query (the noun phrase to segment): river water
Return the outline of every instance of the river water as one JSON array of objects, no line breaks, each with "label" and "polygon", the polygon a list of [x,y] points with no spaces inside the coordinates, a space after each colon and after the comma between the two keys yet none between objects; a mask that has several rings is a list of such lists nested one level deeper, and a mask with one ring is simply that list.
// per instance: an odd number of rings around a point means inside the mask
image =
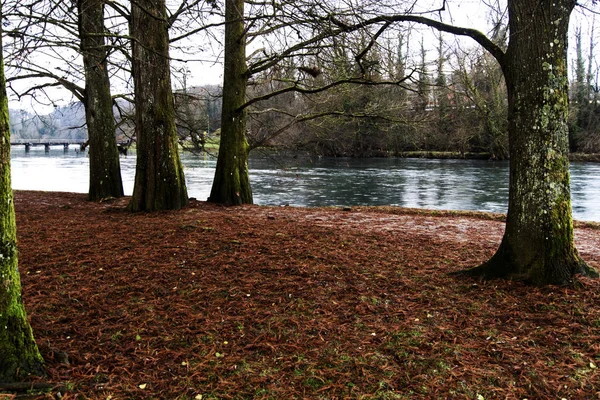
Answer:
[{"label": "river water", "polygon": [[[343,205],[394,205],[417,208],[506,212],[508,192],[508,162],[495,162],[475,160],[445,160],[378,158],[359,159],[345,158],[294,157],[262,154],[252,154],[249,165],[255,204],[267,205],[318,206]],[[87,154],[76,152],[74,146],[66,154],[61,147],[52,147],[49,153],[45,153],[43,147],[33,148],[28,154],[20,146],[12,148],[12,182],[14,190],[43,190],[48,191],[87,192],[89,183]],[[571,163],[571,184],[574,219],[600,222],[600,163]],[[182,157],[189,196],[205,201],[210,192],[216,162],[214,158],[183,153]],[[135,171],[135,154],[120,158],[125,194],[132,194]]]}]

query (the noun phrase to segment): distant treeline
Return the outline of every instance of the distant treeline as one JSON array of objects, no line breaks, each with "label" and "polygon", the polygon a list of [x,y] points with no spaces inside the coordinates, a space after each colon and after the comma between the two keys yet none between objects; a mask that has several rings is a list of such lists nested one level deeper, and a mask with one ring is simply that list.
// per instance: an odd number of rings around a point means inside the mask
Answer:
[{"label": "distant treeline", "polygon": [[[449,152],[467,155],[477,153],[487,158],[504,159],[508,157],[508,148],[505,87],[498,67],[483,52],[477,55],[470,54],[469,66],[448,75],[439,72],[429,73],[425,64],[412,76],[400,85],[339,85],[323,93],[306,95],[290,92],[258,103],[249,109],[248,139],[252,148],[262,146],[334,156],[368,157],[373,156],[395,156],[417,151],[430,152]],[[186,149],[199,150],[204,146],[204,137],[218,135],[221,121],[221,88],[217,86],[204,86],[175,92],[177,123],[181,143],[186,145]],[[10,110],[11,134],[17,138],[87,138],[84,107],[79,103],[72,103],[43,116],[22,110]],[[570,139],[571,151],[581,153],[600,153],[600,134],[599,130],[600,104],[596,90],[576,80],[572,85]],[[128,103],[122,102],[114,107],[117,124],[117,135],[120,140],[126,140],[133,137],[133,107]],[[276,90],[281,77],[273,77],[249,88],[250,96],[257,97],[266,92]],[[372,72],[371,79],[399,80],[403,75],[392,76],[380,61]],[[319,70],[317,78],[324,84],[339,77],[339,69],[335,71]]]},{"label": "distant treeline", "polygon": [[56,107],[51,113],[44,115],[35,114],[24,110],[9,110],[10,127],[11,137],[19,139],[57,138],[74,139],[83,139],[87,138],[87,131],[85,127],[85,111],[82,103],[75,103],[62,107]]},{"label": "distant treeline", "polygon": [[[371,53],[371,58],[362,63],[360,72],[371,84],[341,84],[321,93],[301,94],[291,92],[269,99],[250,110],[251,122],[248,136],[251,146],[266,145],[296,149],[332,156],[352,156],[357,157],[402,155],[414,151],[483,154],[492,159],[504,159],[508,158],[507,94],[502,73],[496,61],[482,50],[462,53],[447,54],[442,38],[434,63],[426,63],[425,49],[421,48],[421,59],[410,63],[417,66],[409,68],[400,45],[396,55]],[[600,153],[600,92],[595,74],[583,71],[584,59],[578,37],[577,74],[571,84],[569,134],[571,152],[584,153]],[[343,54],[333,54],[333,67],[315,66],[305,74],[304,79],[313,79],[323,86],[357,75],[356,65]],[[279,82],[289,82],[292,78],[285,76],[269,76],[259,81],[264,82],[251,88],[251,95],[258,96],[278,89]],[[384,85],[383,82],[397,82],[397,85]]]},{"label": "distant treeline", "polygon": [[[75,139],[87,139],[87,130],[85,124],[85,109],[81,102],[75,102],[65,106],[56,106],[52,112],[47,114],[38,114],[34,112],[20,109],[16,110],[9,110],[11,138],[20,139],[58,138]],[[221,87],[217,86],[194,87],[184,91],[175,91],[174,93],[179,132],[182,140],[196,132],[212,134],[220,128],[221,108]],[[123,99],[117,99],[114,104],[113,110],[117,124],[116,135],[119,140],[126,140],[132,138],[134,134],[133,123],[134,106]]]}]

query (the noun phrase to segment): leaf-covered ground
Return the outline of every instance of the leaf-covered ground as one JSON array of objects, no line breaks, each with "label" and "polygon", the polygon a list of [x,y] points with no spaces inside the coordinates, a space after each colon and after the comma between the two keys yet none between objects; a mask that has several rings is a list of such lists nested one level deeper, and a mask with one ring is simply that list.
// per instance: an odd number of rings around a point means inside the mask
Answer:
[{"label": "leaf-covered ground", "polygon": [[[250,206],[227,208],[194,201],[184,211],[131,214],[124,211],[127,199],[91,204],[81,194],[16,192],[16,200],[23,295],[35,335],[47,364],[48,377],[31,380],[52,383],[57,387],[36,397],[72,399],[444,399],[600,399],[600,280],[583,279],[574,287],[528,287],[519,283],[500,281],[483,282],[452,276],[448,273],[477,265],[491,256],[499,244],[504,226],[500,217],[485,214],[426,212],[389,208],[316,209]],[[600,229],[579,223],[575,239],[583,257],[594,267],[600,268]]]}]

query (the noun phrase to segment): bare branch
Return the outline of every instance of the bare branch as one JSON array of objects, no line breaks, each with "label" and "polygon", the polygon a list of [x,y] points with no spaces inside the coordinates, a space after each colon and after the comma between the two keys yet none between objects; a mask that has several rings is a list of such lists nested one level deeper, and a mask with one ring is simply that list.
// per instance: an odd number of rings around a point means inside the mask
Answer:
[{"label": "bare branch", "polygon": [[286,93],[293,92],[304,94],[314,94],[326,91],[334,87],[346,84],[380,86],[384,85],[393,86],[391,85],[399,86],[403,83],[411,79],[414,72],[414,69],[410,74],[396,81],[383,81],[377,82],[360,77],[344,79],[341,79],[323,86],[316,88],[303,88],[298,86],[297,82],[293,85],[284,88],[252,99],[246,102],[241,108],[242,109],[246,108],[254,104]]}]

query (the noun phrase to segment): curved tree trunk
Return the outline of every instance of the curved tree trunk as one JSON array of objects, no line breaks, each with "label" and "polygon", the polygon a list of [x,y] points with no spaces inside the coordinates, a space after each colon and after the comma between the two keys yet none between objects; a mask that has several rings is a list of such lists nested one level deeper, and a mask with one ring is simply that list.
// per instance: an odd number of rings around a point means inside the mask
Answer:
[{"label": "curved tree trunk", "polygon": [[505,233],[499,249],[489,261],[469,273],[487,278],[504,277],[526,281],[536,284],[565,284],[570,282],[575,274],[598,275],[580,257],[574,245],[569,173],[568,148],[568,98],[567,39],[569,18],[575,2],[566,0],[522,0],[509,2],[510,40],[503,67],[508,89],[509,110],[510,172],[509,206]]},{"label": "curved tree trunk", "polygon": [[21,297],[20,275],[18,269],[15,216],[11,183],[10,160],[10,136],[8,114],[8,104],[6,92],[3,59],[0,53],[0,382],[11,382],[30,374],[39,375],[43,374],[43,360],[39,352],[33,336],[32,330],[27,320]]},{"label": "curved tree trunk", "polygon": [[225,52],[221,136],[219,151],[216,169],[210,196],[207,201],[227,205],[253,204],[252,195],[248,172],[248,158],[249,148],[246,136],[246,113],[243,107],[246,100],[246,87],[248,79],[245,52],[244,0],[226,0]]},{"label": "curved tree trunk", "polygon": [[129,207],[130,211],[178,210],[187,204],[188,198],[183,169],[178,150],[177,135],[170,75],[168,37],[165,0],[140,0],[132,3],[131,27],[135,100],[137,152],[136,174],[133,194]]},{"label": "curved tree trunk", "polygon": [[104,4],[102,0],[77,0],[79,23],[79,32],[84,65],[86,86],[85,93],[86,122],[90,147],[89,158],[90,171],[89,200],[94,201],[109,197],[123,197],[123,189],[119,158],[115,134],[115,126],[107,65],[107,55],[104,36]]}]

